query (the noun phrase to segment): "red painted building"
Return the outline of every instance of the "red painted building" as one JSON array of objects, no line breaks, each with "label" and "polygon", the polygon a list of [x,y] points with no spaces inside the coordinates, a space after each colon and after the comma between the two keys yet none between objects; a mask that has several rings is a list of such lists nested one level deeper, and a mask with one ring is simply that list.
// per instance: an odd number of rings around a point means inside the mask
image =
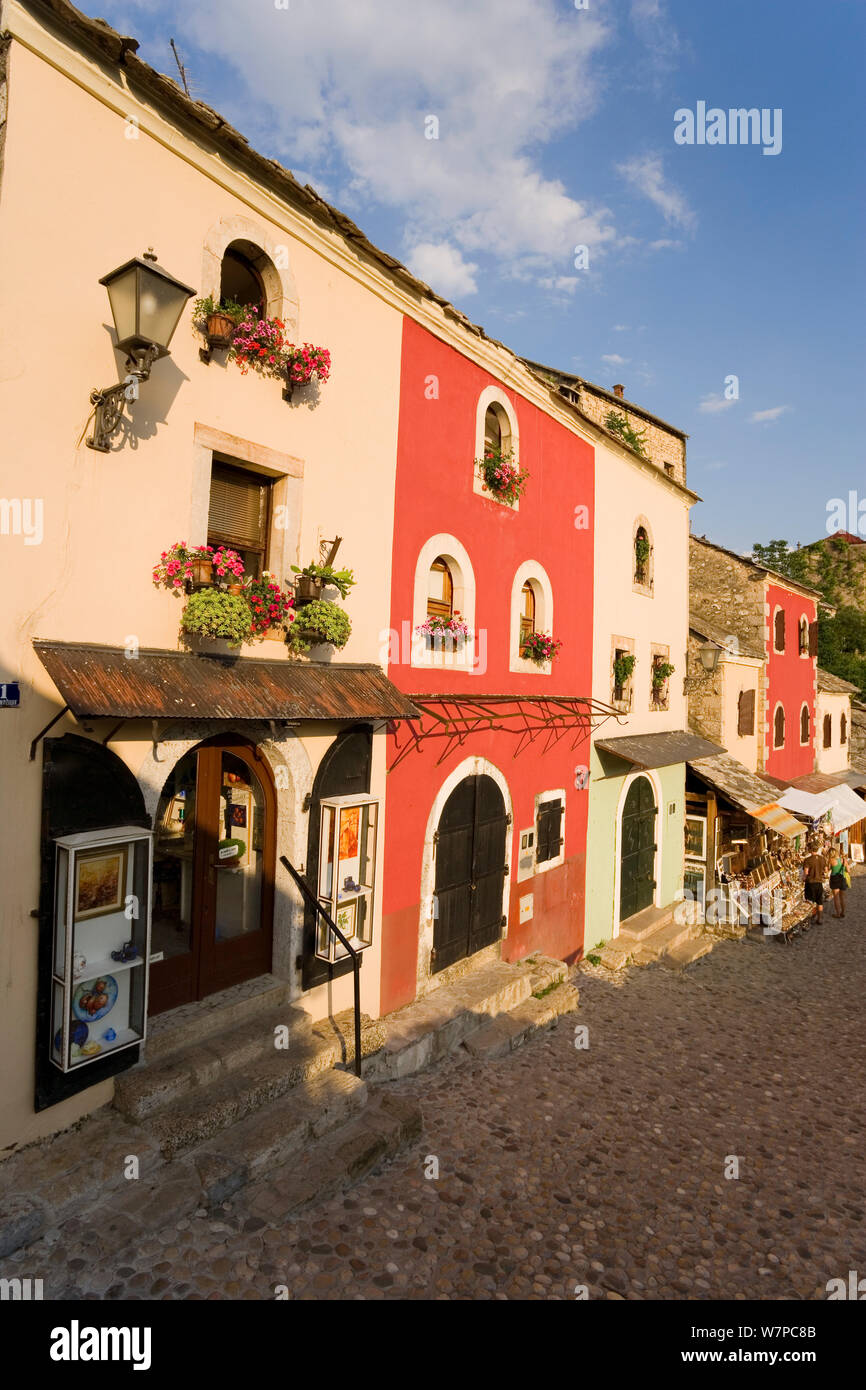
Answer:
[{"label": "red painted building", "polygon": [[[448,968],[483,951],[514,961],[536,950],[572,960],[582,948],[589,749],[593,591],[593,448],[568,426],[570,407],[551,391],[549,410],[518,394],[450,345],[407,318],[404,322],[394,527],[389,677],[416,698],[424,715],[417,725],[397,727],[388,739],[381,1012],[394,1010],[427,990]],[[478,464],[486,449],[529,474],[517,504],[510,505],[487,490]],[[547,633],[563,644],[553,660],[531,661],[526,646]],[[512,378],[535,380],[512,358]],[[538,382],[536,400],[546,404],[548,390]],[[461,642],[460,623],[470,634]]]},{"label": "red painted building", "polygon": [[768,624],[766,680],[766,705],[764,769],[771,776],[782,779],[793,779],[812,772],[815,766],[817,651],[817,610],[815,601],[799,586],[789,586],[776,576],[768,577],[765,584],[765,608]]}]

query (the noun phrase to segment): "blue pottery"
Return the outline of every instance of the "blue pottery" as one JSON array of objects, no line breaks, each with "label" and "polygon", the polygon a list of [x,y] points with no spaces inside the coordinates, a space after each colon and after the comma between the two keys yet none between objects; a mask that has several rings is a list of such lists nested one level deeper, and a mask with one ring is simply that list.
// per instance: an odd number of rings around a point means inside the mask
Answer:
[{"label": "blue pottery", "polygon": [[103,1034],[103,1039],[108,1042],[113,1042],[117,1036],[116,1031],[112,1028],[107,1028]]}]

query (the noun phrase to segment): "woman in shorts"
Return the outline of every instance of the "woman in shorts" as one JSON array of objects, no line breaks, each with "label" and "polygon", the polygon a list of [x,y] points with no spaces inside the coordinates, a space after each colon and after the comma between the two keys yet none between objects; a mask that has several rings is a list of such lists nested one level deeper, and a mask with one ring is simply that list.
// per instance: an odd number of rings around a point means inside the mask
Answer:
[{"label": "woman in shorts", "polygon": [[847,858],[841,845],[830,854],[830,888],[833,894],[834,914],[835,918],[845,918],[845,894],[849,886],[849,874]]}]

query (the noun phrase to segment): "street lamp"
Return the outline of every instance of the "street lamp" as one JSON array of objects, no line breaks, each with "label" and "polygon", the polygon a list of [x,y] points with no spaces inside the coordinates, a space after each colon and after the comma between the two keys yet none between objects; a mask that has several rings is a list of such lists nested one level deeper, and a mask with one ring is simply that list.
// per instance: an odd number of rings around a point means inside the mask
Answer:
[{"label": "street lamp", "polygon": [[142,258],[133,258],[98,281],[106,287],[119,348],[126,352],[129,372],[123,381],[107,389],[92,391],[90,399],[95,408],[93,436],[87,440],[88,446],[102,452],[108,452],[110,439],[120,425],[125,402],[137,400],[140,382],[147,380],[154,362],[169,354],[169,345],[186,302],[196,292],[176,279],[158,265],[155,253],[150,247]]},{"label": "street lamp", "polygon": [[684,693],[687,694],[701,686],[716,672],[721,654],[721,648],[713,642],[705,642],[698,650],[702,670],[698,675],[687,676],[684,681]]}]

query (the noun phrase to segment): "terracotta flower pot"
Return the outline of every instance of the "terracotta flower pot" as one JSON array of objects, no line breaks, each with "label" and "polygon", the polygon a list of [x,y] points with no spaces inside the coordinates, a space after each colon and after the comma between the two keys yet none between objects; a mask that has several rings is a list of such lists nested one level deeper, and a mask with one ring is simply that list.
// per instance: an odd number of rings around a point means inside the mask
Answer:
[{"label": "terracotta flower pot", "polygon": [[235,322],[231,317],[221,312],[217,312],[207,316],[206,333],[210,347],[229,347],[235,326]]},{"label": "terracotta flower pot", "polygon": [[212,585],[213,575],[213,563],[211,559],[207,558],[192,559],[192,567],[191,582],[194,587],[203,587]]},{"label": "terracotta flower pot", "polygon": [[242,583],[236,582],[230,582],[227,586],[227,592],[231,595],[239,596],[243,594],[244,587]]}]

